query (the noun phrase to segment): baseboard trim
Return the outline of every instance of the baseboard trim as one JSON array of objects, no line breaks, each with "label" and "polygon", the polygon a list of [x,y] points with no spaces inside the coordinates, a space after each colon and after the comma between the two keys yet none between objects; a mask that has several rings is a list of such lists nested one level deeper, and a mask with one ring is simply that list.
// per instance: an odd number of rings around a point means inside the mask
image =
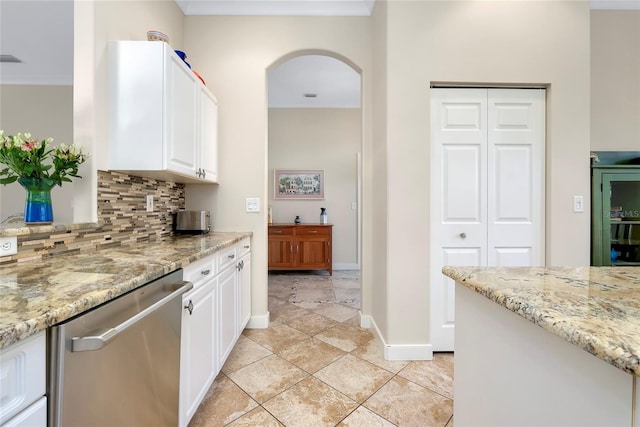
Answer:
[{"label": "baseboard trim", "polygon": [[247,329],[265,329],[269,327],[270,312],[268,312],[264,315],[260,316],[252,316],[246,326]]},{"label": "baseboard trim", "polygon": [[370,316],[360,314],[360,321],[361,327],[372,329],[376,338],[383,345],[384,359],[388,361],[400,361],[423,360],[433,360],[433,346],[430,344],[411,344],[391,345],[387,343],[376,324],[374,319]]},{"label": "baseboard trim", "polygon": [[355,263],[335,263],[331,266],[334,271],[343,270],[360,270],[360,268],[359,264]]}]

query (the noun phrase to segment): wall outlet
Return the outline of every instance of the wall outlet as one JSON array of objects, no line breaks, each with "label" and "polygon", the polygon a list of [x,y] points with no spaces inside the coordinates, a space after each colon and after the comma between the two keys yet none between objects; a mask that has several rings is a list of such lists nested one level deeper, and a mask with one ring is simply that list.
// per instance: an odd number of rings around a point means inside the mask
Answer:
[{"label": "wall outlet", "polygon": [[9,236],[7,237],[0,237],[0,256],[7,256],[17,254],[17,236]]},{"label": "wall outlet", "polygon": [[147,195],[146,198],[146,211],[149,212],[153,212],[154,207],[153,206],[153,195]]}]

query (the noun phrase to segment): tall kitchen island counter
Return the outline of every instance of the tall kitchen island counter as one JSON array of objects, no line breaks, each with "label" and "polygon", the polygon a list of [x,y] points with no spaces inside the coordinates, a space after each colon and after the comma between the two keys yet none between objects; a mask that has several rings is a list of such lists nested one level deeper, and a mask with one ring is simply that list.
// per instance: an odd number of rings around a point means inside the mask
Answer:
[{"label": "tall kitchen island counter", "polygon": [[637,376],[640,372],[640,270],[636,267],[533,268],[445,267],[443,273],[456,281],[454,415],[456,425],[522,426],[526,425],[591,426],[639,425],[636,413],[639,406],[636,391]]}]

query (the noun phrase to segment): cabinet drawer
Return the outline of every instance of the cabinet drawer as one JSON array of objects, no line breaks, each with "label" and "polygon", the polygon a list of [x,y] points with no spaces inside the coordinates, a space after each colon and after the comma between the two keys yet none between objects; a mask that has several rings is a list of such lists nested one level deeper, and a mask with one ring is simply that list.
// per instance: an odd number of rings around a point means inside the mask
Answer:
[{"label": "cabinet drawer", "polygon": [[220,273],[224,270],[235,264],[237,260],[237,256],[236,245],[234,245],[227,248],[223,249],[218,252],[218,272]]},{"label": "cabinet drawer", "polygon": [[331,227],[301,227],[296,230],[296,235],[301,236],[327,236],[331,235]]},{"label": "cabinet drawer", "polygon": [[268,230],[268,234],[278,236],[282,235],[286,235],[290,236],[293,235],[294,228],[292,227],[279,227],[269,226]]},{"label": "cabinet drawer", "polygon": [[0,354],[0,425],[40,398],[45,395],[46,367],[46,337],[44,331],[36,335],[2,350]]},{"label": "cabinet drawer", "polygon": [[218,254],[215,253],[192,263],[184,267],[183,272],[184,276],[184,280],[192,282],[195,286],[199,281],[207,278],[208,277],[212,277],[217,274],[218,260]]},{"label": "cabinet drawer", "polygon": [[251,251],[251,247],[250,238],[246,238],[242,240],[237,244],[237,254],[239,259]]}]

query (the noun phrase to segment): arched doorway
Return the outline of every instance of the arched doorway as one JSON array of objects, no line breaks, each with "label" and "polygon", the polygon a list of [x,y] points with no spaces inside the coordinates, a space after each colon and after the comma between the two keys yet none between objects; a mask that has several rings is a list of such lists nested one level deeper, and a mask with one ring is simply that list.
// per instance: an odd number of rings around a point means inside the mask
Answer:
[{"label": "arched doorway", "polygon": [[[267,70],[268,92],[268,205],[271,210],[273,223],[292,223],[297,215],[306,223],[319,223],[320,208],[325,208],[329,215],[329,223],[333,224],[333,271],[354,271],[358,273],[361,267],[361,189],[362,175],[361,156],[363,140],[361,78],[360,69],[348,60],[332,52],[320,51],[298,51],[282,57]],[[278,169],[313,170],[324,170],[325,197],[320,200],[282,200],[274,198],[274,172]]]}]

